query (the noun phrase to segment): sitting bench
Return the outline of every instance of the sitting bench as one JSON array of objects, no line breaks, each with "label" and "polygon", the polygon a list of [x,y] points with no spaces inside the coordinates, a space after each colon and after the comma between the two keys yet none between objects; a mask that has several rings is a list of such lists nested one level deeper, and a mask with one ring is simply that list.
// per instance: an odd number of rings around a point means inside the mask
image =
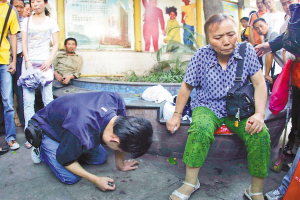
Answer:
[{"label": "sitting bench", "polygon": [[[153,138],[153,144],[147,153],[149,154],[169,157],[170,156],[177,158],[182,158],[187,138],[187,133],[190,123],[188,120],[182,121],[180,129],[175,132],[172,136],[166,128],[166,120],[163,119],[162,111],[163,111],[164,102],[157,104],[156,103],[143,100],[139,95],[128,93],[119,93],[124,98],[126,105],[126,112],[128,116],[133,116],[146,118],[151,122],[154,131]],[[243,141],[238,136],[231,132],[226,133],[228,134],[215,134],[215,142],[211,145],[207,159],[210,160],[230,160],[238,158],[246,157],[247,155],[246,149]],[[270,133],[271,139],[271,148],[277,145],[285,124],[285,119],[286,111],[284,111],[275,116],[266,108],[265,121]],[[55,98],[65,95],[75,93],[96,92],[96,91],[69,85],[69,86],[55,90],[53,92]]]}]

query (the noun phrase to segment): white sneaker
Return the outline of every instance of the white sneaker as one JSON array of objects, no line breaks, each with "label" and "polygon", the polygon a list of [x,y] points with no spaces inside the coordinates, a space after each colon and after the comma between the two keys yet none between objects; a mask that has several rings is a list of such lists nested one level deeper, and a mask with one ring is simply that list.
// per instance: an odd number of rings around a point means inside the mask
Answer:
[{"label": "white sneaker", "polygon": [[15,140],[11,140],[8,144],[11,150],[16,150],[20,148],[20,146]]},{"label": "white sneaker", "polygon": [[37,148],[33,147],[31,153],[31,158],[34,163],[37,164],[41,162],[40,155],[40,148]]},{"label": "white sneaker", "polygon": [[266,195],[267,199],[270,200],[280,200],[285,196],[283,195],[278,191],[280,190],[275,190],[268,192]]}]

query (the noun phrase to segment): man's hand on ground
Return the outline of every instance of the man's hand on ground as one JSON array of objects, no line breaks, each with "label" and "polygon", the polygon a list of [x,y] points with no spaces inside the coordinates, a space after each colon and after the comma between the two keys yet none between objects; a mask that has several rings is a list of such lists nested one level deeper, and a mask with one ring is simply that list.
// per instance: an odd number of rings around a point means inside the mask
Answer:
[{"label": "man's hand on ground", "polygon": [[113,183],[114,181],[114,180],[108,177],[97,177],[93,182],[100,190],[104,191],[111,190],[115,190],[116,187],[114,183],[112,186],[109,186],[108,182],[109,184],[109,182]]},{"label": "man's hand on ground", "polygon": [[137,160],[133,159],[129,159],[131,160],[126,160],[125,159],[124,164],[121,169],[120,167],[121,172],[122,171],[127,171],[134,170],[138,168],[139,167],[134,165],[138,165],[140,164]]}]

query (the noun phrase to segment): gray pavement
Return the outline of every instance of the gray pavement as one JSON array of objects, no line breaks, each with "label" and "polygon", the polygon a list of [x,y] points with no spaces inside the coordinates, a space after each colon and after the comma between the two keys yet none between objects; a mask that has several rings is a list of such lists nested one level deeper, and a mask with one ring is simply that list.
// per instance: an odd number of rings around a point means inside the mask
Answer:
[{"label": "gray pavement", "polygon": [[[30,154],[31,150],[26,149],[24,144],[26,140],[22,128],[17,127],[17,140],[22,147],[14,153],[11,151],[4,155],[0,156],[0,200],[18,200],[22,199],[27,200],[39,199],[77,200],[140,200],[144,199],[151,200],[159,200],[168,199],[169,195],[182,184],[185,174],[185,166],[180,159],[177,165],[172,165],[168,162],[166,157],[151,155],[147,154],[137,159],[140,163],[139,167],[136,171],[124,172],[118,171],[115,165],[113,152],[108,149],[109,157],[106,163],[102,165],[84,165],[83,167],[90,172],[100,176],[107,176],[115,179],[116,191],[101,192],[95,185],[84,179],[73,185],[67,185],[62,183],[55,177],[50,169],[45,163],[35,164],[31,161]],[[216,200],[227,199],[225,200],[246,199],[243,195],[244,191],[250,184],[251,178],[248,174],[246,159],[219,162],[207,161],[200,171],[199,178],[202,187],[192,195],[191,200]],[[269,171],[269,175],[266,179],[264,189],[264,193],[277,188],[286,172],[276,173]],[[271,161],[275,158],[278,148],[272,149],[272,154]],[[2,134],[0,140],[5,139]]]}]

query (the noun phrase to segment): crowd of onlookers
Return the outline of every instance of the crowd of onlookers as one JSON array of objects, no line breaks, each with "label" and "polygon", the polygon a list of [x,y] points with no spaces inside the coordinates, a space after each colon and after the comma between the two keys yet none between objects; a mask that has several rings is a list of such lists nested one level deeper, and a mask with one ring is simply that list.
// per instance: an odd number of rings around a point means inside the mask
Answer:
[{"label": "crowd of onlookers", "polygon": [[[77,42],[75,38],[66,38],[65,45],[66,52],[57,54],[58,48],[58,36],[59,28],[56,21],[49,17],[50,13],[46,7],[48,0],[39,1],[33,0],[12,0],[9,2],[2,0],[0,4],[1,13],[5,13],[9,16],[5,27],[0,27],[3,33],[3,37],[0,48],[1,55],[0,57],[1,95],[3,103],[0,116],[3,120],[2,125],[5,131],[5,139],[8,147],[0,147],[0,155],[6,153],[9,149],[14,150],[18,149],[20,146],[16,140],[16,131],[15,126],[21,126],[25,129],[30,119],[38,109],[50,103],[53,99],[53,89],[61,88],[69,84],[71,80],[80,76],[83,61],[81,56],[75,53]],[[51,69],[55,78],[37,89],[33,89],[22,85],[18,85],[18,79],[32,68],[37,66],[42,73]],[[43,104],[35,107],[35,100],[36,96],[40,99],[40,94]],[[27,141],[24,146],[31,149],[31,144]],[[12,5],[12,10],[8,12],[10,5]],[[5,18],[1,18],[3,25]],[[36,95],[36,91],[41,92]]]},{"label": "crowd of onlookers", "polygon": [[[275,0],[256,0],[256,4],[258,9],[257,13],[254,11],[250,12],[249,17],[244,17],[240,19],[241,24],[244,29],[241,34],[241,41],[249,41],[254,47],[260,44],[269,42],[286,32],[291,16],[289,5],[300,2],[297,0],[280,0],[284,13],[277,10]],[[287,144],[283,150],[284,154],[295,157],[293,164],[287,174],[284,178],[281,185],[275,190],[268,192],[265,196],[270,200],[282,199],[286,192],[298,164],[300,154],[299,150],[299,137],[298,133],[300,129],[299,119],[300,112],[299,108],[300,102],[300,91],[299,84],[295,77],[298,69],[293,68],[294,74],[291,81],[292,85],[292,127],[289,134]],[[262,68],[266,83],[268,87],[268,93],[272,93],[272,87],[282,68],[287,64],[288,60],[299,62],[299,59],[284,49],[279,50],[274,52],[270,52],[259,58]]]},{"label": "crowd of onlookers", "polygon": [[[186,180],[181,188],[173,192],[170,198],[175,199],[188,199],[193,192],[200,188],[198,173],[205,160],[210,145],[214,140],[214,130],[224,123],[247,143],[249,173],[252,177],[252,183],[245,193],[248,199],[262,199],[262,188],[264,180],[268,173],[270,150],[270,139],[267,128],[264,124],[265,103],[267,99],[266,93],[272,92],[272,87],[281,68],[290,60],[299,62],[299,59],[283,49],[267,53],[262,57],[258,57],[253,47],[261,48],[260,45],[273,41],[286,31],[291,15],[289,8],[290,4],[299,3],[299,0],[280,0],[285,13],[276,10],[275,0],[256,0],[258,11],[251,12],[250,17],[244,17],[240,20],[244,29],[241,35],[242,41],[249,41],[246,45],[237,43],[236,24],[229,15],[217,14],[207,19],[204,26],[206,38],[209,45],[199,48],[191,60],[179,93],[175,111],[173,117],[167,123],[167,128],[172,134],[180,127],[182,111],[193,88],[196,88],[196,98],[192,99],[193,121],[188,132],[189,134],[183,160],[187,164]],[[72,79],[79,78],[83,62],[82,57],[74,52],[78,44],[75,38],[67,38],[64,43],[66,52],[57,54],[59,39],[58,34],[60,30],[56,21],[49,17],[50,13],[46,8],[49,0],[33,0],[29,1],[13,0],[8,5],[7,0],[0,0],[0,10],[2,14],[7,11],[8,19],[1,18],[2,32],[0,51],[0,80],[3,109],[0,113],[0,118],[3,113],[5,129],[5,138],[8,148],[0,147],[0,155],[6,153],[8,149],[15,150],[21,147],[16,140],[16,126],[22,126],[26,129],[30,120],[36,112],[35,106],[36,88],[30,87],[37,82],[31,80],[25,84],[19,80],[34,76],[38,83],[40,77],[35,75],[39,69],[41,74],[50,70],[52,78],[37,88],[41,91],[43,106],[47,106],[53,99],[53,89],[61,88],[69,84]],[[242,79],[243,84],[247,81],[249,76],[253,84],[255,92],[255,113],[247,119],[236,120],[226,115],[226,101],[220,97],[228,95],[229,86],[233,84],[235,71],[237,63],[233,59],[240,58],[239,48],[243,45],[245,46],[244,69]],[[267,193],[267,198],[273,200],[283,198],[299,160],[300,153],[298,149],[299,145],[300,115],[300,91],[298,81],[292,80],[292,94],[293,98],[292,109],[292,128],[289,135],[289,140],[284,150],[285,153],[296,157],[295,161],[279,188]],[[177,12],[174,7],[170,7],[165,10],[170,16],[170,22],[176,18]],[[31,148],[31,144],[27,141],[24,146]],[[190,1],[184,1],[187,7]],[[73,143],[68,141],[68,145],[72,146]],[[143,5],[148,6],[145,0]],[[13,93],[16,97],[13,101]],[[209,69],[204,68],[210,65]],[[116,143],[113,139],[111,142]],[[71,168],[67,169],[72,172]]]}]

